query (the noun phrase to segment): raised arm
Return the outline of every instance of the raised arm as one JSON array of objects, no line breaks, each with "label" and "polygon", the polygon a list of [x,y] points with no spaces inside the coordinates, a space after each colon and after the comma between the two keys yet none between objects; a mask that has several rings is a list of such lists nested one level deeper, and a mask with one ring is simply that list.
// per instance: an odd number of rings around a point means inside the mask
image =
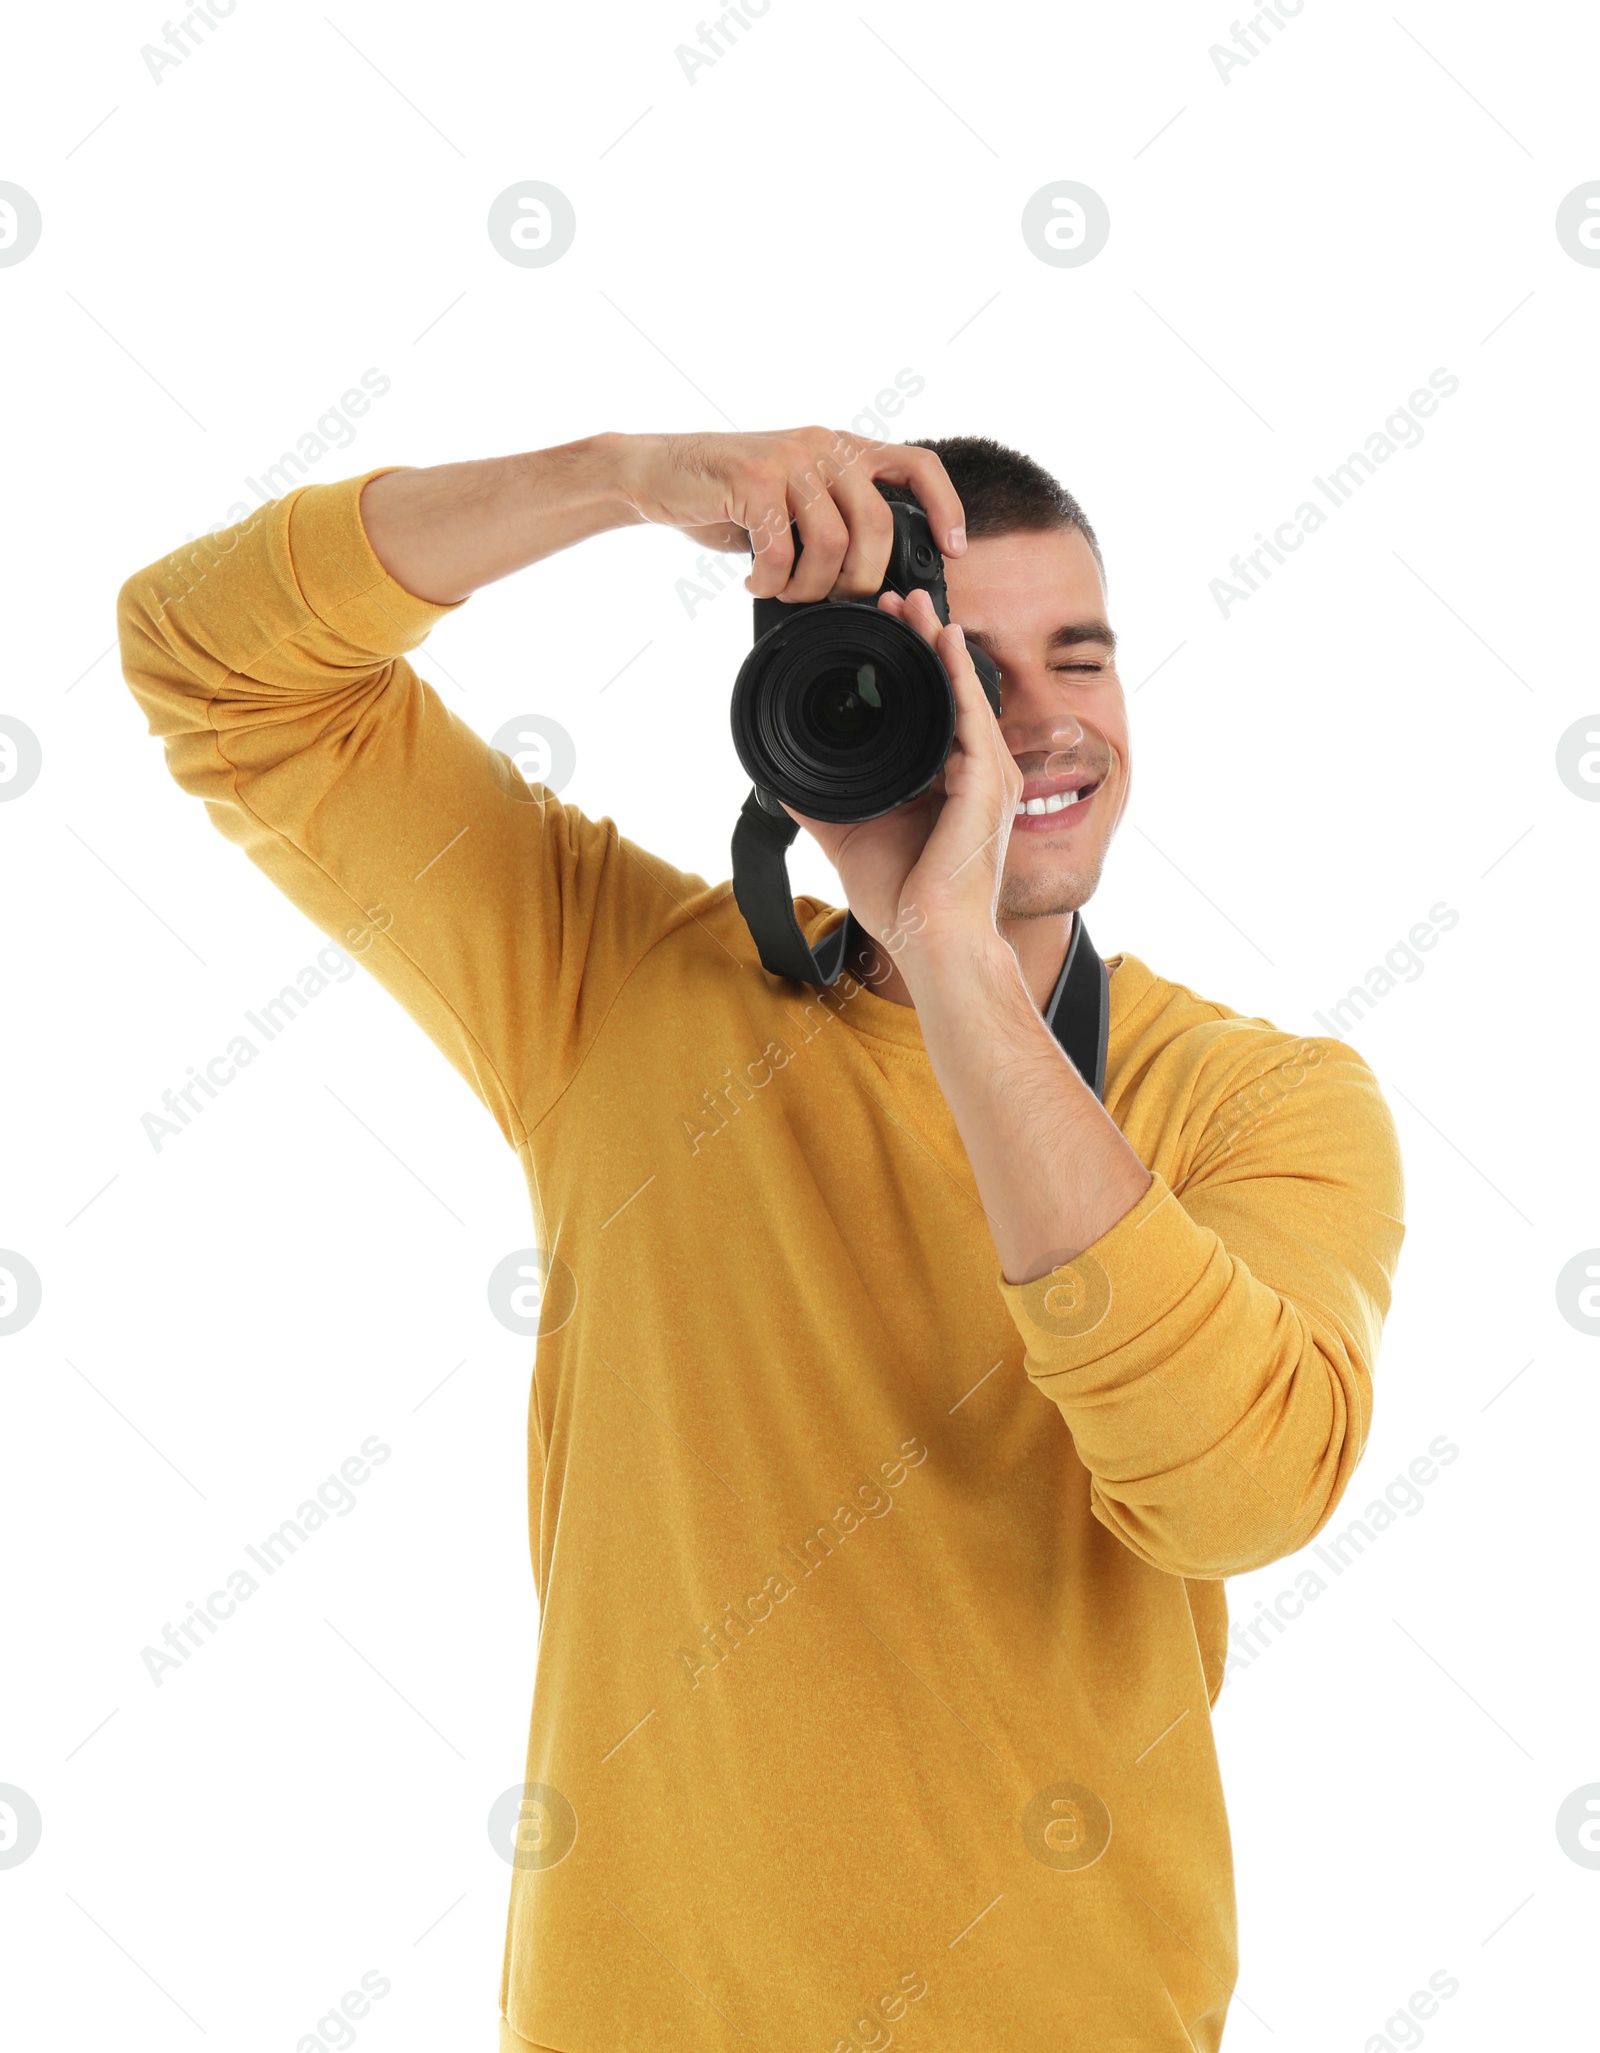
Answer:
[{"label": "raised arm", "polygon": [[[454,604],[481,586],[609,528],[647,521],[679,528],[703,546],[756,551],[749,588],[754,596],[801,600],[870,595],[881,582],[892,527],[874,480],[913,485],[950,554],[964,548],[961,506],[937,457],[919,448],[884,445],[819,427],[774,434],[599,436],[554,449],[498,459],[382,473],[367,483],[360,508],[371,546],[387,572],[408,590],[436,604]],[[805,547],[801,565],[794,564],[790,522],[798,524]]]},{"label": "raised arm", "polygon": [[[773,435],[597,437],[542,452],[422,470],[392,469],[298,491],[149,565],[122,586],[118,608],[123,670],[180,787],[205,801],[214,823],[326,933],[371,969],[447,1054],[517,1146],[574,1075],[622,983],[654,942],[687,918],[707,888],[521,776],[419,678],[408,658],[442,616],[476,588],[607,529],[649,520],[681,528],[703,547],[759,547],[750,588],[793,599],[875,590],[887,553],[888,512],[871,479],[912,482],[946,531],[961,513],[936,458],[814,428]],[[789,521],[798,521],[807,546],[794,568]]]}]

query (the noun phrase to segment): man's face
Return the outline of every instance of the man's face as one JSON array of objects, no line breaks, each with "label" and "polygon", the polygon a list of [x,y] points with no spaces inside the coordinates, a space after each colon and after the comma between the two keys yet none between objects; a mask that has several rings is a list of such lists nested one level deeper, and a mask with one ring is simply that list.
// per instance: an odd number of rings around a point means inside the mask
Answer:
[{"label": "man's face", "polygon": [[1072,529],[1007,534],[972,542],[963,556],[945,562],[951,617],[1002,671],[1001,731],[1025,781],[1024,802],[1077,791],[1083,795],[1060,810],[1019,814],[1012,825],[998,909],[1000,919],[1020,920],[1064,914],[1084,905],[1097,887],[1106,851],[1127,799],[1130,771],[1127,708],[1114,660],[1115,645],[1097,562],[1082,534]]}]

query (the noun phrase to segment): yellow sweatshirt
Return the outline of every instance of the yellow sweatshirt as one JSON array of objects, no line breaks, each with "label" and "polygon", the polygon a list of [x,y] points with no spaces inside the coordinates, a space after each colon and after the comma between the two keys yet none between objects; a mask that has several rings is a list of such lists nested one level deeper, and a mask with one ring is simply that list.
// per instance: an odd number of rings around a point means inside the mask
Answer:
[{"label": "yellow sweatshirt", "polygon": [[[1145,1198],[1072,1266],[1023,1287],[1006,1284],[915,1014],[851,982],[824,996],[765,975],[727,884],[685,874],[521,777],[420,680],[408,658],[443,613],[385,575],[358,518],[363,477],[301,489],[131,577],[119,596],[123,668],[176,779],[291,899],[389,989],[458,1067],[522,1160],[541,1246],[557,1241],[530,1401],[530,1527],[541,1627],[501,1997],[501,2051],[907,2053],[1207,2053],[1218,2046],[1237,1961],[1230,1846],[1210,1720],[1225,1660],[1225,1578],[1301,1548],[1333,1513],[1367,1438],[1374,1362],[1404,1228],[1394,1126],[1369,1068],[1340,1042],[1298,1039],[1165,982],[1130,954],[1113,962],[1106,1105],[1155,1179]],[[814,942],[843,910],[801,898],[800,921]]]}]

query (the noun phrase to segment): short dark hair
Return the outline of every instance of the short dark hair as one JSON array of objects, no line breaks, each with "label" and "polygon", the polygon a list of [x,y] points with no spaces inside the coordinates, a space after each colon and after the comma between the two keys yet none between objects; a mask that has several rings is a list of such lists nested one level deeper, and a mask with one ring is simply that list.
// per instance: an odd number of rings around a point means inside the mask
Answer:
[{"label": "short dark hair", "polygon": [[[1060,482],[1029,456],[982,436],[922,438],[910,445],[930,450],[939,457],[962,503],[968,537],[973,540],[1020,532],[1075,530],[1083,535],[1103,573],[1104,563],[1098,540],[1080,504]],[[886,485],[879,487],[890,500],[910,500],[915,497],[908,487]]]}]

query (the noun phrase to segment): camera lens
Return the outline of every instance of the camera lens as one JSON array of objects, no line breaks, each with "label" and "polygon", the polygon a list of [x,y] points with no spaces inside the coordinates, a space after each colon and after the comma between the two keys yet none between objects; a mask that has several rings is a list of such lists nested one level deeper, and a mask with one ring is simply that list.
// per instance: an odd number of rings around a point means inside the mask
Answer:
[{"label": "camera lens", "polygon": [[731,716],[736,751],[751,780],[808,817],[841,824],[875,818],[925,791],[945,761],[955,736],[954,693],[938,656],[914,629],[872,605],[836,600],[800,609],[762,636],[744,662],[734,688]]},{"label": "camera lens", "polygon": [[854,667],[829,670],[819,677],[807,693],[802,716],[831,744],[841,748],[859,748],[875,738],[882,726],[883,704],[877,685],[875,665],[869,662]]}]

